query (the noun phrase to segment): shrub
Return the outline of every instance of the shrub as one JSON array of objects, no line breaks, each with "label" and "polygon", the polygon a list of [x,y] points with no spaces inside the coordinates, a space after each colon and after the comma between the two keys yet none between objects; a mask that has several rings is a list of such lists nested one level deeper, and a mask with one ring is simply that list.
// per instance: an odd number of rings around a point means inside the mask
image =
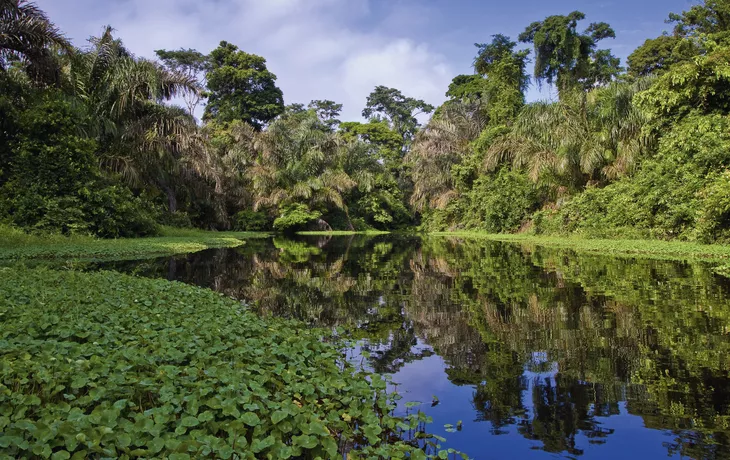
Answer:
[{"label": "shrub", "polygon": [[258,212],[247,210],[236,213],[233,219],[234,230],[239,231],[263,231],[271,229],[271,223],[266,213],[262,212]]},{"label": "shrub", "polygon": [[322,215],[320,211],[311,211],[305,204],[289,204],[280,208],[280,215],[273,223],[274,229],[278,231],[293,231],[304,228],[308,224],[315,220],[319,219]]},{"label": "shrub", "polygon": [[78,125],[84,119],[75,107],[58,94],[49,90],[28,98],[28,105],[7,113],[14,123],[5,120],[9,128],[2,136],[8,140],[2,147],[4,165],[0,185],[0,215],[2,219],[26,230],[70,234],[91,234],[109,238],[153,235],[157,230],[149,205],[143,203],[127,188],[104,179],[99,169],[95,142],[79,134]]},{"label": "shrub", "polygon": [[538,207],[540,202],[540,190],[522,173],[504,168],[495,175],[485,175],[478,178],[468,196],[468,205],[464,221],[467,228],[483,230],[494,233],[516,232],[520,227]]},{"label": "shrub", "polygon": [[697,228],[697,239],[708,243],[715,242],[730,243],[730,171],[724,171],[723,173],[715,175],[704,190],[700,194],[702,206],[699,212]]}]

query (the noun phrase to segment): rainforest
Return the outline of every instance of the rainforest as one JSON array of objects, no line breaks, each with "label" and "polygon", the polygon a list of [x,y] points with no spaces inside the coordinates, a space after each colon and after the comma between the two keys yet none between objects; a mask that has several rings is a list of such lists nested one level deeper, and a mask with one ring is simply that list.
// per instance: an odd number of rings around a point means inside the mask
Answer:
[{"label": "rainforest", "polygon": [[420,98],[408,87],[373,86],[353,119],[345,119],[342,102],[325,99],[290,101],[265,58],[222,36],[213,49],[170,47],[144,57],[133,54],[112,25],[75,44],[33,0],[0,0],[0,459],[209,458],[240,459],[393,458],[730,458],[730,280],[730,0],[703,0],[666,15],[667,30],[619,59],[610,46],[622,31],[580,11],[558,11],[528,19],[515,37],[489,30],[472,49],[471,72],[453,77],[439,105]]},{"label": "rainforest", "polygon": [[[408,88],[375,87],[364,102],[361,121],[340,121],[342,105],[328,99],[288,104],[265,60],[225,41],[207,54],[193,49],[157,50],[157,60],[134,57],[110,28],[76,48],[42,11],[29,2],[4,1],[2,10],[1,91],[0,223],[32,233],[84,234],[107,238],[158,235],[161,225],[222,230],[270,231],[471,230],[487,232],[685,240],[709,243],[728,240],[730,177],[728,173],[728,6],[724,0],[710,0],[669,16],[672,31],[649,39],[629,56],[625,68],[606,46],[617,33],[608,25],[577,11],[551,16],[528,25],[517,38],[496,34],[475,49],[472,74],[457,76],[445,91],[447,101],[438,107],[408,96]],[[548,85],[557,91],[554,100],[525,102],[529,85]]]}]

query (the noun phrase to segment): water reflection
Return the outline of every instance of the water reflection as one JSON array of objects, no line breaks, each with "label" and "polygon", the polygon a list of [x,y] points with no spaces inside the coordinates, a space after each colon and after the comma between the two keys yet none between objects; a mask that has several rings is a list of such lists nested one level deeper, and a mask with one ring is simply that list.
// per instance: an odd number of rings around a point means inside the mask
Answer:
[{"label": "water reflection", "polygon": [[[578,255],[570,251],[533,248],[495,242],[386,236],[371,238],[360,237],[254,240],[242,248],[212,251],[159,260],[105,264],[104,268],[173,279],[208,287],[252,303],[262,314],[297,318],[316,326],[345,327],[371,353],[367,363],[378,372],[392,373],[406,399],[429,402],[437,394],[441,404],[426,411],[434,417],[434,431],[449,438],[449,445],[478,458],[538,458],[551,454],[588,458],[663,458],[668,455],[702,459],[730,458],[730,307],[730,285],[702,265]],[[445,434],[441,426],[463,420],[463,431]]]}]

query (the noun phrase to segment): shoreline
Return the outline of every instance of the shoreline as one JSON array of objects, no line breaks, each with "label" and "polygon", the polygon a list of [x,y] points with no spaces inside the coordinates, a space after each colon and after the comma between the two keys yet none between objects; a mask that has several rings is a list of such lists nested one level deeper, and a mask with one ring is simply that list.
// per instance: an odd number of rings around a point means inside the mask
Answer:
[{"label": "shoreline", "polygon": [[431,237],[444,237],[487,240],[575,250],[577,252],[601,255],[640,257],[668,260],[730,261],[730,245],[714,244],[704,244],[693,242],[634,239],[592,239],[575,236],[546,236],[515,234],[495,234],[476,232],[433,232],[425,235]]}]

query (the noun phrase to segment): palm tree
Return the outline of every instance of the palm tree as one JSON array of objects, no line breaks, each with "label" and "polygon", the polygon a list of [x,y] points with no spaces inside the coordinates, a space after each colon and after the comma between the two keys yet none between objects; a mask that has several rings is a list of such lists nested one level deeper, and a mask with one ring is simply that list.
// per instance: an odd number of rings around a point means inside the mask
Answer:
[{"label": "palm tree", "polygon": [[112,33],[112,29],[108,26],[101,37],[92,38],[90,48],[71,57],[69,78],[76,96],[84,103],[90,116],[89,134],[98,140],[100,161],[107,170],[124,176],[133,187],[152,183],[167,195],[170,212],[175,212],[177,205],[175,184],[191,176],[197,170],[202,171],[209,153],[193,117],[183,109],[162,103],[181,94],[198,91],[198,84],[192,77],[168,70],[155,62],[134,57]]},{"label": "palm tree", "polygon": [[343,195],[357,185],[345,171],[343,166],[348,147],[338,135],[323,127],[322,123],[314,113],[306,112],[295,116],[279,118],[257,137],[256,148],[258,157],[250,171],[255,196],[254,209],[268,208],[297,203],[306,204],[310,209],[321,208],[329,209],[333,208],[343,211],[349,220],[349,214]]},{"label": "palm tree", "polygon": [[429,207],[443,209],[458,194],[451,170],[454,165],[459,163],[472,152],[471,143],[478,138],[485,126],[487,121],[480,103],[455,102],[444,106],[440,114],[432,119],[418,135],[412,150],[406,160],[413,163],[414,190],[410,202],[419,210]]},{"label": "palm tree", "polygon": [[580,101],[569,100],[554,103],[546,102],[538,102],[525,106],[518,117],[510,133],[490,147],[485,160],[486,169],[493,170],[504,161],[511,162],[514,168],[526,170],[532,180],[571,186],[582,181],[580,166],[581,151],[589,131],[587,122]]},{"label": "palm tree", "polygon": [[613,83],[605,87],[595,89],[586,94],[582,92],[575,92],[557,102],[539,102],[527,105],[520,114],[511,132],[489,148],[484,165],[489,169],[494,169],[504,162],[510,162],[514,168],[525,168],[532,180],[573,189],[580,189],[589,181],[601,182],[613,180],[631,173],[641,155],[648,151],[651,140],[643,128],[648,120],[633,102],[634,95],[648,88],[651,82],[647,80],[640,80],[634,83]]},{"label": "palm tree", "polygon": [[19,60],[26,63],[28,74],[36,81],[46,83],[59,83],[59,67],[54,55],[55,49],[70,54],[74,53],[74,48],[61,32],[35,4],[26,0],[0,0],[0,70],[6,70],[10,62]]},{"label": "palm tree", "polygon": [[592,151],[587,151],[583,158],[583,171],[599,171],[602,178],[608,180],[614,180],[631,173],[642,154],[649,151],[653,140],[646,129],[649,120],[647,116],[633,101],[636,94],[649,88],[653,84],[654,78],[642,78],[633,83],[612,83],[607,86],[593,90],[588,95],[589,118],[592,125],[592,141],[596,148]]}]

